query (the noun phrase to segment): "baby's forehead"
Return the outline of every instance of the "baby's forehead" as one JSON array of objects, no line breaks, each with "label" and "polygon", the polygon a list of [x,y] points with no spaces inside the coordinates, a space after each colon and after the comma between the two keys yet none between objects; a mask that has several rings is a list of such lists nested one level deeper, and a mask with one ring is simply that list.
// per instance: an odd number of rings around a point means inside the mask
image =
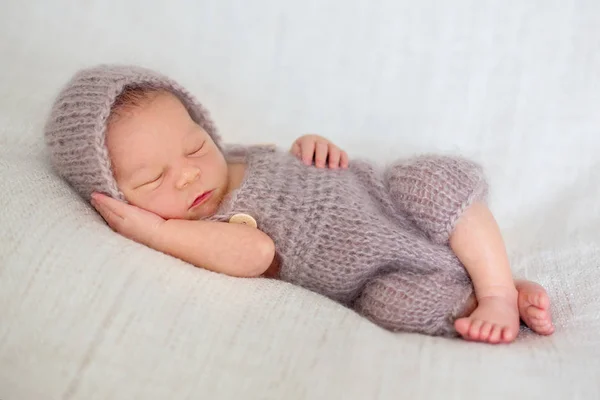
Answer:
[{"label": "baby's forehead", "polygon": [[184,125],[192,118],[188,109],[182,101],[174,94],[165,90],[154,90],[156,91],[134,92],[129,92],[120,97],[111,108],[105,127],[106,136],[120,135],[122,131],[126,132],[135,129],[152,130],[157,129],[162,126],[175,125]]},{"label": "baby's forehead", "polygon": [[133,97],[134,102],[120,104],[120,108],[114,109],[114,114],[109,117],[109,121],[106,127],[106,144],[110,154],[114,151],[114,147],[126,147],[134,151],[133,147],[147,148],[156,143],[165,145],[175,141],[187,147],[194,144],[190,138],[194,132],[198,132],[198,125],[192,118],[189,111],[177,96],[167,91],[161,91],[143,95],[147,97]]}]

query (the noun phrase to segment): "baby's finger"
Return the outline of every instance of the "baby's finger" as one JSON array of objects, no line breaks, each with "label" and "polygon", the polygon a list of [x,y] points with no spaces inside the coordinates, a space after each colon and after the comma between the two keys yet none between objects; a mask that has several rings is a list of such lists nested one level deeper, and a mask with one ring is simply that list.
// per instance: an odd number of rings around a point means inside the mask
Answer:
[{"label": "baby's finger", "polygon": [[341,153],[339,148],[332,144],[330,144],[329,147],[328,164],[330,169],[336,169],[340,166],[340,161]]},{"label": "baby's finger", "polygon": [[94,199],[92,199],[91,203],[95,208],[101,215],[111,228],[116,231],[120,231],[123,219],[113,212],[105,205],[101,203]]},{"label": "baby's finger", "polygon": [[106,195],[98,193],[92,194],[92,199],[121,218],[124,218],[128,210],[129,205],[123,202]]},{"label": "baby's finger", "polygon": [[301,148],[298,142],[296,140],[292,146],[292,147],[290,150],[291,154],[292,154],[295,156],[300,159],[301,157]]},{"label": "baby's finger", "polygon": [[345,151],[341,151],[340,156],[340,164],[342,168],[348,168],[349,162],[349,158],[346,152]]},{"label": "baby's finger", "polygon": [[324,142],[317,142],[316,145],[315,160],[315,164],[317,168],[324,168],[328,154],[329,148],[328,143]]},{"label": "baby's finger", "polygon": [[301,157],[303,162],[307,165],[311,165],[312,163],[315,151],[315,142],[313,141],[308,141],[300,145],[301,149]]}]

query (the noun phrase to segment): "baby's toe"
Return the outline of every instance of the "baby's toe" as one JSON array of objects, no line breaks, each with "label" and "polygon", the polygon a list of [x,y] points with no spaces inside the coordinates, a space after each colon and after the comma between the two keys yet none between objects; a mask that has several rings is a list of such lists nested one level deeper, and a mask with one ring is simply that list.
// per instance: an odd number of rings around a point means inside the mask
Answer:
[{"label": "baby's toe", "polygon": [[538,292],[532,292],[527,294],[527,301],[532,305],[539,308],[544,308],[543,305],[543,298],[542,293]]},{"label": "baby's toe", "polygon": [[554,332],[554,326],[550,321],[544,320],[545,321],[541,321],[533,322],[532,325],[533,325],[532,329],[538,333],[541,334],[546,334],[544,335],[550,334]]},{"label": "baby's toe", "polygon": [[528,307],[526,311],[527,314],[530,319],[540,320],[544,320],[548,319],[548,315],[547,311],[539,308],[533,307]]},{"label": "baby's toe", "polygon": [[544,310],[548,310],[550,306],[550,300],[548,295],[544,291],[537,296],[538,300],[536,304],[537,306],[538,307]]},{"label": "baby's toe", "polygon": [[508,343],[514,341],[516,337],[516,330],[510,327],[504,327],[502,328],[502,332],[501,337],[503,342]]},{"label": "baby's toe", "polygon": [[465,337],[468,333],[470,327],[470,323],[468,319],[469,318],[461,318],[456,320],[454,325],[456,330],[461,336]]},{"label": "baby's toe", "polygon": [[493,325],[492,328],[488,341],[493,344],[499,343],[500,341],[502,331],[502,327],[498,325]]},{"label": "baby's toe", "polygon": [[485,321],[487,322],[484,322],[481,328],[481,332],[480,336],[481,340],[485,341],[489,340],[490,334],[492,330],[493,324],[489,322]]},{"label": "baby's toe", "polygon": [[479,320],[475,320],[471,322],[471,325],[468,334],[471,339],[474,340],[479,340],[481,335],[480,336],[481,327],[483,323],[483,321]]},{"label": "baby's toe", "polygon": [[540,289],[527,293],[526,298],[527,302],[532,305],[541,309],[548,309],[550,306],[550,300],[548,294],[542,289]]}]

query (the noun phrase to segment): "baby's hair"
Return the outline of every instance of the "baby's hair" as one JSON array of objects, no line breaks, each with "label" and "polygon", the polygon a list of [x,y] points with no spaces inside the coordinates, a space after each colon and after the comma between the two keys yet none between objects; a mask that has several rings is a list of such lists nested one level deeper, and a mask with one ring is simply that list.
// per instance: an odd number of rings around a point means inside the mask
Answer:
[{"label": "baby's hair", "polygon": [[168,91],[158,86],[148,83],[140,84],[126,86],[120,94],[116,98],[111,107],[108,122],[109,124],[114,121],[124,113],[136,107],[140,106],[144,103],[155,98],[159,93],[167,93]]}]

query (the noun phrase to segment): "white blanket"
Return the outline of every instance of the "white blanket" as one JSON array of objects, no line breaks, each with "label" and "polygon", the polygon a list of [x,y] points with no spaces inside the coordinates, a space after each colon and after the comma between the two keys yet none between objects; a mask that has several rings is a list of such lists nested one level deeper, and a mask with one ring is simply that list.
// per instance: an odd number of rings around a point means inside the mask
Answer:
[{"label": "white blanket", "polygon": [[[600,399],[600,2],[589,0],[530,0],[454,1],[362,0],[268,1],[203,0],[199,2],[147,0],[69,2],[4,1],[0,17],[0,399],[491,399]],[[539,337],[524,329],[514,345],[494,346],[385,331],[329,300],[284,283],[260,279],[236,279],[201,270],[118,236],[50,170],[43,143],[43,124],[52,101],[61,85],[80,67],[113,62],[138,64],[162,71],[184,84],[210,109],[226,141],[244,143],[273,142],[286,147],[301,133],[316,132],[327,136],[355,157],[359,155],[383,162],[417,152],[457,152],[483,163],[492,187],[491,206],[503,230],[515,274],[539,281],[549,289],[557,330],[552,337]]]}]

